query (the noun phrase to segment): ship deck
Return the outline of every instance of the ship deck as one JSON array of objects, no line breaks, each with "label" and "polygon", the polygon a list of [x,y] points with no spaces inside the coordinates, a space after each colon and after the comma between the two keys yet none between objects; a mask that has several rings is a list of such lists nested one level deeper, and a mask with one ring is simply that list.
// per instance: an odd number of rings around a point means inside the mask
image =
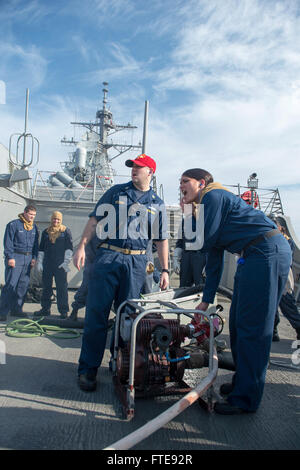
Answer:
[{"label": "ship deck", "polygon": [[[34,338],[17,338],[5,336],[3,322],[0,327],[0,339],[6,347],[6,363],[1,365],[0,415],[2,432],[0,436],[0,449],[26,450],[101,450],[137,429],[175,403],[181,397],[175,396],[136,400],[135,418],[130,422],[122,420],[120,403],[114,391],[111,375],[108,368],[109,352],[107,347],[102,367],[98,375],[100,385],[95,393],[85,393],[77,387],[77,365],[82,338],[60,339],[45,336]],[[162,428],[136,445],[133,450],[192,451],[197,450],[295,450],[300,448],[299,409],[300,376],[299,369],[275,366],[272,361],[279,360],[291,366],[292,343],[295,338],[295,332],[285,318],[281,317],[279,328],[281,342],[272,343],[271,361],[268,369],[265,389],[261,406],[256,413],[236,416],[223,416],[207,412],[195,403]],[[207,369],[186,371],[184,379],[193,387],[207,374]],[[224,306],[225,328],[221,336],[229,345],[228,328],[228,315],[229,301],[220,297],[217,301]],[[219,369],[214,387],[217,392],[220,384],[231,380],[232,372]],[[26,303],[23,310],[30,314],[39,308],[38,304]],[[55,303],[51,312],[57,315]],[[70,291],[70,298],[75,294]],[[84,309],[79,314],[84,316]]]}]

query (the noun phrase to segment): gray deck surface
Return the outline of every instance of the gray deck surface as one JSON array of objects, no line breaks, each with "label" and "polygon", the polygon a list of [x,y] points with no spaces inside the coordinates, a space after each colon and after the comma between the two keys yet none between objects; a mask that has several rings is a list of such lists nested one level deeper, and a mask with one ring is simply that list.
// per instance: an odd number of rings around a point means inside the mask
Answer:
[{"label": "gray deck surface", "polygon": [[[112,377],[108,369],[109,351],[105,351],[105,357],[98,375],[100,385],[95,393],[87,393],[80,390],[77,384],[77,365],[82,339],[57,339],[44,336],[30,339],[11,338],[4,334],[3,322],[0,326],[0,339],[6,350],[6,364],[0,364],[0,420],[1,424],[0,449],[36,449],[101,450],[140,427],[175,403],[180,397],[160,397],[136,400],[135,418],[129,422],[122,420],[120,405],[112,384]],[[195,403],[162,428],[135,446],[132,450],[183,450],[226,449],[230,450],[277,449],[300,449],[299,403],[300,387],[299,370],[280,367],[270,364],[263,398],[260,409],[255,413],[236,416],[223,416],[207,412]],[[291,366],[292,344],[296,337],[295,332],[285,318],[281,317],[279,328],[281,342],[272,344],[271,360],[282,360]],[[207,373],[207,369],[186,371],[185,380],[194,387]],[[215,385],[216,392],[220,384],[230,380],[232,372],[219,369]],[[30,313],[39,309],[39,305],[26,303],[23,311]],[[218,298],[225,308],[223,315],[228,320],[228,300]],[[229,345],[227,320],[222,336]],[[52,310],[53,315],[58,314],[54,303]],[[79,315],[84,316],[84,309]]]}]

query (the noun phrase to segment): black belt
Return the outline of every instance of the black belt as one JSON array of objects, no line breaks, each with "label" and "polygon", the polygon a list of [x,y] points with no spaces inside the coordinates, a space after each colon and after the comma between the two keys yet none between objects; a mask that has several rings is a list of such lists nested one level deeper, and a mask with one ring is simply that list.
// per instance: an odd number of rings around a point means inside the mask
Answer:
[{"label": "black belt", "polygon": [[266,239],[273,237],[273,236],[278,234],[281,233],[279,229],[273,229],[257,237],[251,241],[242,249],[241,253],[241,257],[243,257],[246,250],[251,246],[257,245]]},{"label": "black belt", "polygon": [[27,252],[15,251],[15,253],[24,255],[29,256],[27,255],[32,255],[32,252]]}]

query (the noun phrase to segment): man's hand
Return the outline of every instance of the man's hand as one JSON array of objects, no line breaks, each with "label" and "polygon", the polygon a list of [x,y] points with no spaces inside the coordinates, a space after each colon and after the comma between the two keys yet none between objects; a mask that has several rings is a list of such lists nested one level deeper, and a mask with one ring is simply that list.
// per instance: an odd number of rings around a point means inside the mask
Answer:
[{"label": "man's hand", "polygon": [[73,263],[76,268],[80,271],[81,267],[84,267],[85,263],[85,247],[96,233],[97,219],[94,217],[90,217],[84,229],[81,239],[80,243],[73,257]]},{"label": "man's hand", "polygon": [[161,289],[162,290],[166,290],[169,284],[169,274],[165,272],[162,272],[161,275],[160,279],[160,283],[159,285]]},{"label": "man's hand", "polygon": [[15,266],[15,259],[9,259],[8,262],[8,266],[12,267],[13,269]]},{"label": "man's hand", "polygon": [[[209,304],[205,302],[201,302],[196,308],[197,310],[206,311],[209,305]],[[202,317],[202,315],[200,314],[194,314],[194,318],[196,322],[197,322],[201,321]]]},{"label": "man's hand", "polygon": [[34,267],[36,263],[36,259],[32,259],[30,264],[32,268],[33,267]]},{"label": "man's hand", "polygon": [[81,267],[83,268],[85,264],[85,249],[83,245],[80,245],[76,251],[74,256],[73,259],[73,263],[76,268],[80,271]]}]

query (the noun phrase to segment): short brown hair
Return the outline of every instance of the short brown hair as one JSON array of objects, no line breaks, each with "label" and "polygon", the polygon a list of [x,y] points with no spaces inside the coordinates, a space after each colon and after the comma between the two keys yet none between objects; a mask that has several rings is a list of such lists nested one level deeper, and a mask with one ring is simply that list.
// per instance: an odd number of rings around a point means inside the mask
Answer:
[{"label": "short brown hair", "polygon": [[36,207],[32,205],[27,205],[24,210],[24,212],[28,213],[30,211],[37,212]]}]

